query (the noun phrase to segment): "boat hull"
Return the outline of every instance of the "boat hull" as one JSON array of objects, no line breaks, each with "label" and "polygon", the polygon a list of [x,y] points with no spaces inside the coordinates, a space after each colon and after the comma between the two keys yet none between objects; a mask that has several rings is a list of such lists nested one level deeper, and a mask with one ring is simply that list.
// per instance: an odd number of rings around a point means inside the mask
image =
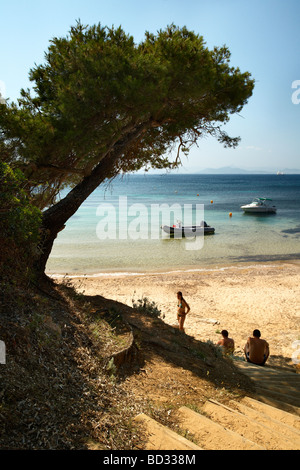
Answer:
[{"label": "boat hull", "polygon": [[262,197],[256,197],[251,203],[241,206],[241,208],[244,212],[251,213],[258,213],[262,214],[267,213],[276,213],[276,208],[275,206],[271,204],[272,200],[273,199]]},{"label": "boat hull", "polygon": [[202,226],[179,227],[172,227],[164,225],[165,226],[162,226],[163,231],[171,236],[176,238],[177,237],[179,238],[188,237],[200,236],[205,235],[212,234],[216,231],[213,227],[207,226],[206,227]]},{"label": "boat hull", "polygon": [[270,207],[263,207],[245,206],[241,206],[241,208],[244,212],[251,213],[276,213],[276,208]]}]

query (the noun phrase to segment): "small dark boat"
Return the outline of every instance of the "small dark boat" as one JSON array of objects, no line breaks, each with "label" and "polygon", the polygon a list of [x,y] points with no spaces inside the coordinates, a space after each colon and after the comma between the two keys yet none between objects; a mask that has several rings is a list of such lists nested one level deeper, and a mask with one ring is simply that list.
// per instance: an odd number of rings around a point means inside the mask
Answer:
[{"label": "small dark boat", "polygon": [[171,227],[172,226],[163,225],[162,227],[163,231],[172,236],[180,238],[185,237],[199,236],[203,235],[212,234],[215,232],[215,228],[214,228],[210,226],[205,222],[203,222],[199,225],[187,226],[182,226],[181,223],[177,224],[176,225]]}]

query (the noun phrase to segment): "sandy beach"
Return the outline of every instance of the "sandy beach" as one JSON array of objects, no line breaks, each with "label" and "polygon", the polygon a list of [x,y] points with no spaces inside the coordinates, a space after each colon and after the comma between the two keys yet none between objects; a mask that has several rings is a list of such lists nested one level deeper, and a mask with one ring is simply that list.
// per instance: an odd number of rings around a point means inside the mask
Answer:
[{"label": "sandy beach", "polygon": [[263,338],[267,340],[270,346],[269,365],[287,365],[295,367],[295,358],[300,357],[300,262],[277,262],[248,265],[243,264],[225,267],[219,267],[196,271],[188,271],[164,273],[124,274],[103,274],[93,277],[73,277],[72,282],[78,291],[90,295],[99,295],[132,306],[133,302],[145,297],[154,302],[161,311],[167,324],[176,325],[177,298],[176,294],[179,289],[191,307],[191,311],[186,318],[185,327],[186,333],[202,341],[211,341],[215,343],[221,338],[220,331],[226,328],[235,342],[235,355],[243,358],[243,348],[247,338],[255,328],[259,329]]}]

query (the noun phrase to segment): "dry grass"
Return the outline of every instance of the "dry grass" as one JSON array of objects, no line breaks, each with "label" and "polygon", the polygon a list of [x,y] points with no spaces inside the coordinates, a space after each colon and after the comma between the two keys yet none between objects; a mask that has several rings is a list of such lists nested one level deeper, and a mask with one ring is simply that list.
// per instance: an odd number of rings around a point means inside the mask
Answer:
[{"label": "dry grass", "polygon": [[147,413],[162,423],[176,428],[173,412],[182,404],[196,408],[207,398],[212,397],[225,400],[233,396],[238,396],[251,389],[249,381],[235,370],[230,360],[218,357],[212,345],[204,344],[173,329],[158,318],[137,311],[125,305],[99,297],[90,297],[79,295],[68,285],[48,283],[22,291],[15,288],[14,300],[7,304],[3,298],[1,305],[0,338],[5,341],[7,350],[6,365],[0,365],[0,449],[7,449],[117,449],[127,450],[143,448],[143,437],[132,424],[132,419],[140,412]]}]

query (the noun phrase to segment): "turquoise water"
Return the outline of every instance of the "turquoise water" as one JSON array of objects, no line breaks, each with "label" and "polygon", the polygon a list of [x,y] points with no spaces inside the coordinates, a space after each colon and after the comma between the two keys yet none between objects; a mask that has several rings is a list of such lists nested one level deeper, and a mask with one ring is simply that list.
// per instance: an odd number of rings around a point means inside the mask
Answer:
[{"label": "turquoise water", "polygon": [[[85,202],[78,211],[68,222],[65,229],[58,235],[47,265],[47,274],[97,274],[111,272],[157,272],[175,270],[198,269],[235,264],[236,263],[296,259],[300,259],[300,175],[191,175],[166,174],[162,175],[132,175],[117,179],[109,186],[99,187]],[[179,219],[186,222],[197,223],[203,219],[216,230],[214,235],[205,236],[203,240],[198,239],[170,239],[160,228],[162,224],[172,225]],[[249,202],[256,196],[267,197],[272,199],[277,208],[277,213],[268,215],[246,215],[239,207]],[[157,210],[162,208],[163,203],[169,209],[176,208],[177,212]]]}]

